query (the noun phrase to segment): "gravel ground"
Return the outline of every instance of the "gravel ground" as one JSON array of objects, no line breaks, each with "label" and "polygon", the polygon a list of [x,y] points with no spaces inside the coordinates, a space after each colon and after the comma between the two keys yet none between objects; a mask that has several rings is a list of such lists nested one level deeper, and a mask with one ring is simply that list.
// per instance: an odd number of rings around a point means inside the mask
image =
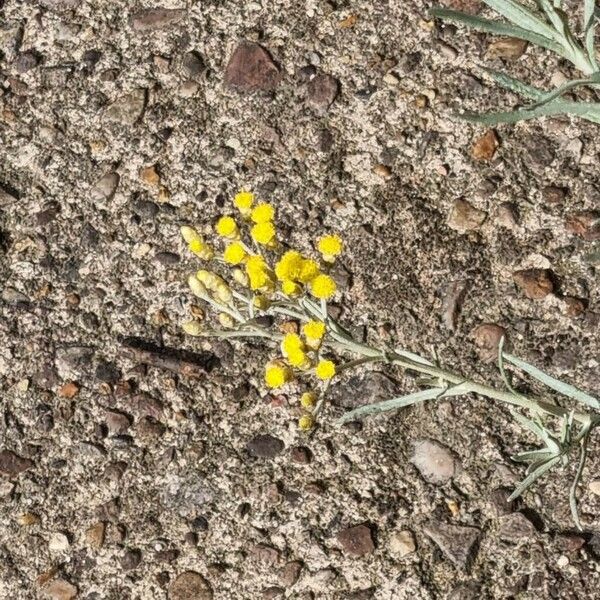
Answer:
[{"label": "gravel ground", "polygon": [[[583,534],[574,531],[565,492],[575,467],[554,473],[516,504],[506,503],[507,492],[524,473],[508,456],[535,443],[517,427],[504,407],[476,398],[425,405],[342,429],[333,424],[344,409],[416,388],[402,372],[361,371],[336,385],[319,427],[310,436],[296,430],[297,404],[293,395],[269,396],[260,379],[269,351],[259,344],[201,343],[180,333],[192,305],[184,278],[198,264],[187,255],[177,231],[184,222],[208,229],[242,185],[276,205],[285,241],[307,251],[323,230],[340,232],[348,246],[335,277],[346,286],[335,310],[359,333],[426,354],[434,347],[445,366],[500,385],[495,366],[480,361],[481,323],[503,326],[516,354],[592,393],[600,391],[597,217],[600,199],[598,126],[569,119],[538,121],[486,131],[449,118],[454,110],[514,106],[516,98],[489,85],[477,67],[484,62],[546,87],[570,75],[568,66],[533,48],[491,47],[489,38],[431,22],[423,0],[172,1],[159,8],[147,2],[84,0],[0,1],[0,341],[0,598],[105,599],[346,599],[595,598],[600,582],[597,559],[600,554],[600,447],[594,438],[580,491]],[[449,4],[478,8],[477,0],[455,0]],[[188,351],[160,358],[161,347]]]}]

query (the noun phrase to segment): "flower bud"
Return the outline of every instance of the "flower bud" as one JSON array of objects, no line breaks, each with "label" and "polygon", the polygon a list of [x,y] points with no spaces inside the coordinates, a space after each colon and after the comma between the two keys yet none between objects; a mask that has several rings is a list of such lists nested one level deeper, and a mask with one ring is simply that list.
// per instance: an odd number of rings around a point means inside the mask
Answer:
[{"label": "flower bud", "polygon": [[207,289],[205,285],[200,281],[198,279],[195,275],[190,275],[188,278],[188,284],[191,290],[197,297],[204,298],[207,296]]},{"label": "flower bud", "polygon": [[198,336],[202,334],[203,328],[202,324],[198,321],[194,320],[186,321],[182,326],[183,331],[187,334],[193,336]]},{"label": "flower bud", "polygon": [[230,314],[222,312],[223,313],[219,313],[218,318],[219,322],[223,327],[228,328],[232,328],[235,326],[235,322],[233,318]]}]

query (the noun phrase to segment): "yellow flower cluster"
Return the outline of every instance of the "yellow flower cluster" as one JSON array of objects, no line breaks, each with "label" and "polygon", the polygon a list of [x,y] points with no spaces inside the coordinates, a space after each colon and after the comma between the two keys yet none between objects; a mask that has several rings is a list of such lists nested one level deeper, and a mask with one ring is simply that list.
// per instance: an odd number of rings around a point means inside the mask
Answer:
[{"label": "yellow flower cluster", "polygon": [[[272,304],[300,297],[307,294],[324,301],[331,299],[337,292],[337,285],[329,273],[330,266],[342,252],[343,246],[341,239],[335,235],[326,235],[318,240],[316,246],[321,258],[320,262],[293,249],[284,252],[271,262],[265,253],[275,253],[281,247],[277,239],[277,231],[274,221],[276,211],[272,204],[257,201],[251,191],[239,191],[232,202],[239,215],[222,215],[215,224],[215,231],[224,241],[221,259],[215,256],[215,251],[196,230],[189,226],[181,227],[181,233],[191,252],[203,260],[216,260],[231,267],[231,281],[252,293],[251,297],[233,290],[221,276],[209,270],[201,269],[187,281],[195,295],[211,303],[218,313],[218,321],[222,327],[233,328],[245,318],[240,315],[239,301],[249,302],[245,307],[251,317],[256,309],[268,311]],[[299,333],[286,333],[281,342],[282,357],[269,362],[265,369],[265,383],[270,388],[279,388],[293,379],[295,370],[306,372],[311,371],[319,380],[328,381],[336,375],[335,363],[320,356],[320,351],[326,332],[326,323],[314,320],[305,323]],[[306,412],[317,406],[317,395],[313,392],[306,392],[299,403]],[[199,321],[190,321],[184,325],[184,330],[191,335],[202,335],[205,329]],[[300,428],[309,429],[314,423],[314,416],[308,412],[299,421]]]}]

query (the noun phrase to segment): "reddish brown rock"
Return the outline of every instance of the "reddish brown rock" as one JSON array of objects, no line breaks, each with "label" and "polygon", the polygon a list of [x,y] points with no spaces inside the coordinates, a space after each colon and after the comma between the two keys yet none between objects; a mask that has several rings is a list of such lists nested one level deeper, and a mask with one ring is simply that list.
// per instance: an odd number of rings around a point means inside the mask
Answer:
[{"label": "reddish brown rock", "polygon": [[588,210],[572,213],[566,217],[565,226],[567,231],[580,237],[587,241],[595,241],[600,239],[600,211]]},{"label": "reddish brown rock", "polygon": [[34,463],[30,460],[19,456],[13,452],[8,450],[4,450],[0,452],[0,475],[3,475],[13,477],[33,467]]},{"label": "reddish brown rock", "polygon": [[564,296],[563,300],[565,304],[565,311],[568,317],[576,318],[582,315],[585,311],[586,305],[581,299],[570,296]]},{"label": "reddish brown rock", "polygon": [[492,41],[489,46],[486,53],[489,58],[503,58],[511,60],[515,60],[522,56],[527,48],[528,44],[526,41],[512,37],[505,37]]},{"label": "reddish brown rock", "polygon": [[513,273],[513,279],[515,283],[529,299],[539,300],[544,298],[554,291],[554,285],[552,280],[550,271],[546,269],[534,269],[521,270]]},{"label": "reddish brown rock", "polygon": [[286,564],[280,574],[280,581],[283,586],[287,588],[293,586],[298,580],[300,576],[301,572],[303,568],[303,563],[299,561],[292,561],[287,563]]},{"label": "reddish brown rock", "polygon": [[60,579],[56,579],[46,584],[42,589],[43,597],[49,600],[72,600],[76,598],[78,594],[78,591],[76,587],[67,581]]},{"label": "reddish brown rock", "polygon": [[478,326],[472,331],[472,336],[478,349],[479,356],[483,362],[490,362],[495,361],[498,357],[498,349],[501,338],[506,336],[506,330],[502,327],[496,324],[485,323]]},{"label": "reddish brown rock", "polygon": [[263,544],[257,544],[252,547],[251,552],[252,557],[257,561],[264,564],[272,566],[278,562],[280,554],[277,549],[267,545]]},{"label": "reddish brown rock", "polygon": [[302,446],[297,446],[292,448],[290,452],[292,461],[296,463],[303,464],[309,464],[312,459],[312,454],[309,448]]},{"label": "reddish brown rock", "polygon": [[226,86],[249,93],[261,90],[274,90],[281,81],[281,74],[268,52],[258,44],[252,42],[244,41],[239,44],[232,55],[226,68],[224,79]]},{"label": "reddish brown rock", "polygon": [[551,205],[558,205],[564,203],[567,195],[567,191],[565,188],[553,185],[550,185],[545,187],[542,191],[542,199],[546,204]]},{"label": "reddish brown rock", "polygon": [[347,554],[357,557],[360,557],[375,551],[375,546],[372,529],[368,525],[362,524],[344,529],[337,534],[337,539]]},{"label": "reddish brown rock", "polygon": [[499,145],[499,141],[496,132],[492,129],[490,129],[482,136],[475,141],[471,149],[471,153],[473,158],[480,161],[488,161],[493,158]]},{"label": "reddish brown rock", "polygon": [[311,79],[307,86],[307,101],[309,105],[318,110],[324,112],[331,106],[338,94],[339,90],[339,84],[337,80],[330,75],[321,73]]},{"label": "reddish brown rock", "polygon": [[148,31],[152,31],[165,28],[181,20],[185,16],[186,11],[182,9],[168,9],[160,8],[154,8],[141,10],[132,15],[130,21],[134,30],[143,32]]},{"label": "reddish brown rock", "polygon": [[208,582],[199,574],[193,571],[186,571],[178,576],[170,585],[168,595],[168,600],[213,600],[213,592]]}]

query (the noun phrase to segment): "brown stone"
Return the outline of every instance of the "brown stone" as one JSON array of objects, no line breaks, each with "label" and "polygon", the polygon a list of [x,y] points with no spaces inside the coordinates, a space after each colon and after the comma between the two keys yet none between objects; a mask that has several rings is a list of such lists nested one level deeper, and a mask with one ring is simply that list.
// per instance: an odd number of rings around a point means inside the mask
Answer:
[{"label": "brown stone", "polygon": [[483,362],[491,362],[497,360],[498,356],[498,349],[501,338],[506,336],[506,330],[502,327],[496,324],[485,323],[478,326],[472,331],[472,336],[478,349],[479,356]]},{"label": "brown stone", "polygon": [[383,179],[389,179],[392,174],[391,168],[386,165],[380,163],[373,166],[373,173],[379,177]]},{"label": "brown stone", "polygon": [[293,586],[298,580],[300,576],[301,572],[303,568],[303,563],[300,561],[292,561],[287,563],[282,570],[280,576],[280,580],[281,584],[287,588]]},{"label": "brown stone", "polygon": [[307,100],[308,104],[320,111],[326,111],[334,101],[338,94],[339,90],[339,82],[332,76],[327,74],[321,73],[311,79],[307,86]]},{"label": "brown stone", "polygon": [[350,527],[339,532],[336,537],[346,553],[356,557],[360,557],[375,551],[375,546],[372,529],[367,525],[363,524]]},{"label": "brown stone", "polygon": [[490,129],[482,136],[475,141],[471,149],[471,153],[473,158],[480,161],[488,161],[493,158],[499,145],[499,141],[496,132],[492,129]]},{"label": "brown stone", "polygon": [[86,530],[85,535],[86,542],[89,547],[95,550],[99,549],[103,546],[105,538],[106,526],[104,522],[98,522]]},{"label": "brown stone", "polygon": [[76,383],[72,382],[68,382],[61,386],[61,387],[58,391],[58,395],[63,398],[70,399],[74,398],[79,392],[80,388]]},{"label": "brown stone", "polygon": [[545,187],[542,191],[542,199],[546,204],[555,205],[564,203],[567,195],[567,191],[565,188],[553,185]]},{"label": "brown stone", "polygon": [[292,461],[299,464],[309,464],[312,460],[312,454],[308,447],[302,446],[297,446],[292,448],[290,452]]},{"label": "brown stone", "polygon": [[168,595],[168,600],[213,600],[213,592],[208,582],[199,574],[193,571],[186,571],[178,576],[170,585]]},{"label": "brown stone", "polygon": [[424,528],[425,534],[433,540],[442,551],[444,555],[452,561],[457,568],[461,569],[468,569],[475,555],[480,534],[480,532],[477,528],[464,526],[452,525],[441,523],[431,523]]},{"label": "brown stone", "polygon": [[2,450],[0,453],[0,475],[3,475],[13,477],[33,467],[34,463],[30,460],[19,456],[13,452],[8,450]]},{"label": "brown stone", "polygon": [[527,42],[518,38],[508,37],[504,37],[494,41],[489,45],[486,53],[489,58],[503,58],[512,60],[516,60],[523,55],[527,48],[528,44]]},{"label": "brown stone", "polygon": [[259,562],[267,565],[271,566],[275,564],[279,561],[280,554],[277,549],[272,547],[265,544],[255,544],[251,549],[251,554],[254,559]]},{"label": "brown stone", "polygon": [[566,217],[565,226],[567,231],[580,237],[587,241],[595,241],[600,239],[600,211],[590,210],[586,210],[572,213]]},{"label": "brown stone", "polygon": [[576,318],[580,316],[584,313],[586,308],[585,304],[581,299],[570,296],[564,296],[563,300],[565,304],[565,311],[568,317]]},{"label": "brown stone", "polygon": [[160,177],[156,165],[145,167],[141,168],[139,172],[140,179],[146,184],[151,187],[158,188],[160,181]]},{"label": "brown stone", "polygon": [[448,225],[453,229],[460,232],[464,232],[478,229],[483,223],[487,217],[487,213],[485,211],[478,209],[464,199],[457,199],[451,210],[448,220]]},{"label": "brown stone", "polygon": [[154,8],[141,10],[132,15],[130,21],[134,30],[143,32],[146,31],[152,31],[164,28],[177,22],[185,16],[186,11],[182,9],[168,9],[160,8]]},{"label": "brown stone", "polygon": [[145,89],[140,88],[130,93],[119,98],[107,108],[104,114],[106,119],[118,124],[130,126],[135,124],[141,117],[145,109],[147,94]]},{"label": "brown stone", "polygon": [[554,291],[554,285],[552,280],[550,271],[546,269],[538,269],[534,268],[517,271],[513,275],[513,279],[515,283],[523,292],[528,298],[536,300],[543,299]]},{"label": "brown stone", "polygon": [[244,41],[237,46],[230,59],[225,72],[224,81],[227,86],[241,91],[250,93],[260,90],[274,90],[281,81],[281,74],[268,52],[258,44],[252,42]]}]

